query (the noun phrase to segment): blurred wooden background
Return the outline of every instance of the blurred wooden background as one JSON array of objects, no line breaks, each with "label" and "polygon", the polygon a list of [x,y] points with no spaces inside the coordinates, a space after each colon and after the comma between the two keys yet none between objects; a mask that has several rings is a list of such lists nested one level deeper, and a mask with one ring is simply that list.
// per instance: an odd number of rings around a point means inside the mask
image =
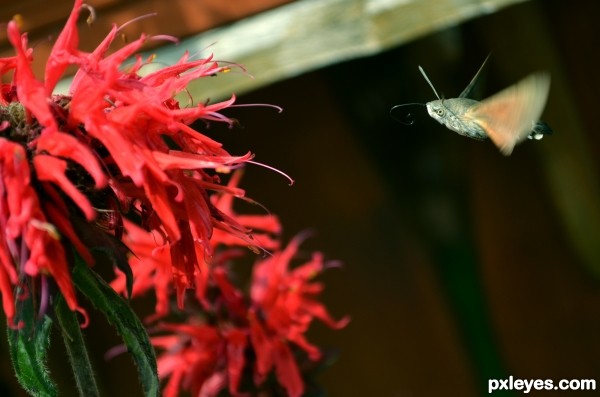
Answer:
[{"label": "blurred wooden background", "polygon": [[[412,28],[415,33],[394,44],[380,39],[381,47],[341,58],[319,59],[323,66],[292,71],[287,79],[258,59],[248,71],[262,84],[240,86],[245,95],[238,102],[278,104],[284,108],[282,115],[262,108],[232,109],[227,114],[240,120],[245,128],[232,130],[214,125],[207,133],[226,144],[231,153],[256,152],[257,160],[287,171],[297,180],[293,188],[264,169],[248,169],[244,183],[250,195],[281,216],[288,237],[309,227],[318,233],[306,244],[346,263],[343,269],[326,273],[326,301],[336,315],[350,314],[354,320],[344,331],[334,332],[317,325],[310,336],[319,343],[339,349],[339,358],[318,378],[330,396],[472,397],[485,395],[488,378],[600,379],[600,281],[600,197],[598,183],[600,136],[596,123],[595,97],[600,91],[600,76],[596,73],[599,49],[595,25],[600,9],[598,2],[549,0],[520,2],[502,9],[492,8],[493,2],[471,2],[478,10],[448,21],[428,2],[430,13],[418,9],[399,15],[399,30]],[[422,64],[439,92],[451,97],[461,92],[490,51],[492,55],[482,80],[482,96],[489,95],[535,70],[546,69],[552,74],[552,89],[544,117],[556,133],[540,142],[525,142],[507,159],[489,142],[478,142],[461,137],[432,121],[420,107],[409,110],[417,117],[413,126],[401,125],[389,117],[389,108],[399,103],[430,101],[434,96],[416,68]],[[272,1],[226,3],[215,1],[103,1],[92,2],[99,15],[97,25],[82,32],[83,45],[92,47],[108,29],[108,21],[123,22],[155,10],[159,15],[132,25],[131,38],[142,32],[188,37],[214,27],[224,36],[240,22],[305,2]],[[19,12],[40,49],[67,16],[71,2],[59,0],[50,7],[34,0],[2,6],[4,22]],[[126,356],[106,364],[99,358],[104,390],[113,397],[139,395],[135,373]],[[111,328],[97,320],[89,332],[99,357],[116,341],[107,337]],[[10,366],[6,359],[0,366],[7,389],[0,395],[20,395],[12,379]],[[531,395],[596,395],[592,392],[543,392]],[[381,0],[368,2],[382,7],[402,3]],[[240,47],[247,48],[248,36],[238,37]],[[219,42],[211,49],[221,60]],[[516,396],[517,392],[498,392],[493,395]],[[202,102],[202,84],[194,92]],[[69,374],[55,370],[68,384]],[[248,80],[248,76],[233,76],[236,81]],[[347,1],[349,7],[363,2]],[[323,41],[339,38],[324,35]]]}]

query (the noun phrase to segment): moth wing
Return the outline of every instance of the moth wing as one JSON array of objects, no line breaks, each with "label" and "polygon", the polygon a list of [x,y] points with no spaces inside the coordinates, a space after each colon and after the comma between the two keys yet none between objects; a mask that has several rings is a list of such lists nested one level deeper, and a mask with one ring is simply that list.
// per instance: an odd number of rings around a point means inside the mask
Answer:
[{"label": "moth wing", "polygon": [[545,73],[537,73],[529,76],[515,84],[484,100],[477,106],[467,112],[466,116],[478,123],[504,155],[510,155],[515,145],[526,138],[541,115],[545,106],[549,91],[550,83],[550,76]]}]

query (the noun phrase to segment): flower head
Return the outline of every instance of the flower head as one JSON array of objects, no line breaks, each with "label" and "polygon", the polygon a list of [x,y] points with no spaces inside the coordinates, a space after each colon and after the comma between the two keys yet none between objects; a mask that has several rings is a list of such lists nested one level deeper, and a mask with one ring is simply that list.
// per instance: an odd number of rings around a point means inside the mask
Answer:
[{"label": "flower head", "polygon": [[[77,298],[71,275],[73,263],[80,272],[82,260],[90,266],[99,261],[96,252],[107,252],[119,270],[110,287],[95,279],[114,303],[122,303],[114,291],[134,298],[153,290],[156,298],[155,312],[145,320],[164,333],[151,339],[154,346],[162,352],[158,360],[158,371],[166,383],[164,396],[177,396],[182,389],[195,395],[215,396],[225,389],[235,396],[248,389],[263,391],[271,373],[291,397],[302,395],[304,384],[298,356],[313,362],[321,359],[321,349],[307,340],[306,333],[315,318],[335,329],[344,327],[349,319],[334,320],[317,297],[324,287],[313,279],[328,266],[319,252],[300,266],[291,266],[303,237],[298,237],[283,249],[280,243],[281,226],[277,217],[270,214],[241,214],[234,210],[234,197],[249,201],[239,183],[243,164],[253,163],[251,154],[231,155],[215,140],[189,126],[199,119],[234,124],[220,112],[233,105],[235,97],[216,103],[182,107],[176,99],[190,81],[226,71],[232,66],[224,66],[210,57],[192,60],[186,52],[176,64],[145,75],[139,71],[154,58],[142,59],[137,53],[150,37],[144,35],[111,53],[108,49],[120,30],[116,25],[92,53],[79,50],[77,22],[83,1],[77,1],[47,60],[43,81],[36,78],[32,69],[33,51],[14,20],[7,24],[8,35],[16,56],[0,59],[0,75],[11,83],[0,86],[0,291],[3,309],[12,327],[18,329],[15,291],[28,287],[41,289],[30,295],[40,298],[39,311],[43,314],[52,291],[59,290],[69,308],[88,316]],[[265,253],[255,264],[249,290],[243,290],[232,270],[234,263],[246,253]],[[77,67],[68,95],[53,95],[54,88],[69,66]],[[154,356],[139,348],[146,363],[152,371]],[[149,348],[148,337],[141,325],[136,329]],[[222,183],[222,174],[228,174],[228,184]],[[135,59],[131,65],[123,66],[128,59]]]},{"label": "flower head", "polygon": [[[115,25],[104,41],[91,53],[78,50],[77,22],[83,1],[77,0],[66,25],[58,37],[46,62],[44,81],[36,79],[31,66],[34,54],[28,44],[27,35],[20,33],[17,23],[12,21],[7,24],[8,37],[17,55],[0,60],[0,72],[7,76],[12,72],[12,83],[2,85],[0,99],[0,224],[3,234],[0,243],[0,289],[5,313],[11,322],[14,316],[13,286],[22,283],[24,277],[52,277],[72,308],[84,312],[77,302],[69,272],[71,247],[91,265],[94,260],[88,249],[98,242],[89,236],[99,231],[120,238],[120,232],[113,226],[124,224],[130,235],[137,226],[157,236],[170,265],[164,271],[172,276],[178,300],[182,305],[185,290],[194,287],[195,273],[212,254],[211,240],[215,228],[248,239],[249,231],[220,211],[210,198],[209,191],[231,192],[229,188],[220,184],[218,172],[237,168],[252,157],[249,153],[233,157],[217,142],[188,125],[199,119],[233,123],[219,112],[234,103],[235,97],[222,102],[182,108],[174,98],[191,80],[217,74],[228,69],[210,58],[191,60],[186,52],[176,64],[143,76],[139,72],[152,58],[143,61],[138,55],[134,64],[124,69],[124,62],[134,56],[149,38],[144,35],[112,53],[108,51],[120,28]],[[54,95],[53,90],[69,65],[78,67],[68,95]],[[105,219],[107,214],[114,220],[107,230]]]},{"label": "flower head", "polygon": [[[291,269],[290,264],[295,255],[302,238],[298,237],[284,249],[255,263],[250,292],[241,291],[232,281],[228,264],[235,256],[223,255],[211,270],[208,283],[211,293],[201,299],[205,309],[205,316],[194,324],[163,323],[161,329],[170,334],[153,338],[153,344],[163,352],[158,359],[160,376],[167,379],[167,390],[187,390],[194,395],[215,396],[226,387],[233,396],[239,394],[242,377],[249,377],[256,388],[261,388],[272,371],[289,396],[301,396],[304,391],[304,383],[298,361],[298,352],[302,350],[309,361],[321,360],[321,350],[307,340],[306,333],[313,320],[318,319],[334,329],[344,328],[350,319],[334,320],[317,297],[324,287],[313,279],[327,267],[321,254],[316,253],[309,261]],[[176,396],[175,392],[164,396]],[[249,362],[248,357],[255,358]]]}]

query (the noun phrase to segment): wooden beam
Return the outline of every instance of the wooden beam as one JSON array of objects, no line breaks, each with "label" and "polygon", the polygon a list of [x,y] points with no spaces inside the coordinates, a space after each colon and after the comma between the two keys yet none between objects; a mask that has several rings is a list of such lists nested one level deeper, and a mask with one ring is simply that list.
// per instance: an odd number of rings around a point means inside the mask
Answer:
[{"label": "wooden beam", "polygon": [[[287,2],[283,0],[239,0],[234,5],[216,0],[195,1],[183,0],[151,0],[128,3],[117,0],[97,0],[102,8],[97,21],[92,29],[82,27],[81,48],[90,50],[99,43],[110,27],[110,22],[122,23],[153,11],[159,12],[157,17],[144,19],[128,27],[127,35],[133,38],[144,32],[151,34],[170,34],[176,36],[208,30],[183,40],[179,45],[169,45],[154,49],[157,67],[176,62],[185,50],[200,57],[214,52],[217,59],[239,63],[245,67],[249,74],[238,73],[214,79],[203,79],[190,84],[189,91],[195,97],[217,99],[230,96],[233,91],[238,94],[322,67],[354,58],[377,53],[427,34],[500,9],[524,0],[298,0],[279,7],[267,9]],[[51,41],[36,42],[35,56],[39,63],[34,64],[36,74],[40,76],[46,56],[51,47]],[[206,29],[228,22],[232,22],[210,30]],[[35,1],[30,0],[30,9]],[[10,52],[5,49],[4,56]]]},{"label": "wooden beam", "polygon": [[301,0],[238,21],[229,25],[211,30],[186,39],[177,46],[167,46],[156,50],[158,63],[170,64],[176,61],[185,49],[193,53],[203,53],[214,52],[217,59],[235,62],[244,66],[250,75],[236,74],[193,82],[189,88],[194,97],[215,99],[229,96],[233,92],[239,94],[322,67],[354,58],[371,55],[480,15],[490,13],[523,0],[440,0],[436,1],[422,0]]}]

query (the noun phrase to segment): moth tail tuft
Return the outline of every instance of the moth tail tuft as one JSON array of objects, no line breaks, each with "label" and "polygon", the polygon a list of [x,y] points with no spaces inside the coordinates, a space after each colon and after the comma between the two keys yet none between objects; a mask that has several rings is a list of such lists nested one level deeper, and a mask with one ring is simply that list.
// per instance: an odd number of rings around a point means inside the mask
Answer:
[{"label": "moth tail tuft", "polygon": [[540,120],[541,121],[536,122],[531,132],[528,137],[528,139],[533,139],[538,140],[542,139],[545,135],[549,135],[553,134],[553,131],[549,125],[545,122]]}]

